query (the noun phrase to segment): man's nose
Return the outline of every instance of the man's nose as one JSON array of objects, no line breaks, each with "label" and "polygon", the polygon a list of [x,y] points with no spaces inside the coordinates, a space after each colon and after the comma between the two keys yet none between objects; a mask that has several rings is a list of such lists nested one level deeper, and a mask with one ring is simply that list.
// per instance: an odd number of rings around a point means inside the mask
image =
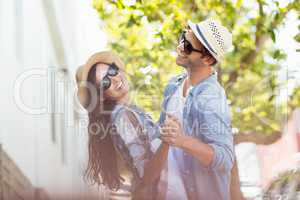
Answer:
[{"label": "man's nose", "polygon": [[184,50],[184,43],[182,42],[180,42],[177,47],[177,51],[179,52],[183,52]]}]

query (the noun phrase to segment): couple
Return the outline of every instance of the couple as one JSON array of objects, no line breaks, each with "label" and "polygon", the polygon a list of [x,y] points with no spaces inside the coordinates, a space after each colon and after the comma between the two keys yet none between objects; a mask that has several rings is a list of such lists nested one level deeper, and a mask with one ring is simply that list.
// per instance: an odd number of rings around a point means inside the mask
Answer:
[{"label": "couple", "polygon": [[131,199],[138,199],[197,200],[230,200],[230,173],[234,161],[233,146],[229,108],[224,90],[217,81],[217,77],[213,67],[222,60],[232,43],[231,33],[218,22],[209,19],[196,24],[189,21],[179,38],[176,63],[186,69],[186,73],[172,79],[165,89],[160,118],[157,124],[141,109],[131,104],[129,94],[129,85],[125,76],[125,66],[121,59],[111,52],[99,52],[90,57],[86,64],[78,69],[76,74],[79,101],[88,112],[89,118],[88,132],[89,138],[88,150],[89,156],[85,178],[95,184],[102,184],[113,190],[118,190],[127,181],[130,185]]}]

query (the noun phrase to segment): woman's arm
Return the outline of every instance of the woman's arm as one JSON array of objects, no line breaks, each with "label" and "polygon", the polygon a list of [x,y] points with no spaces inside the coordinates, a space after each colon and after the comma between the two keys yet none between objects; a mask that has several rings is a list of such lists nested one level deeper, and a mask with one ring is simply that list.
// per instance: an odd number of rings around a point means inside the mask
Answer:
[{"label": "woman's arm", "polygon": [[169,147],[168,143],[162,142],[158,149],[151,159],[145,164],[144,171],[144,175],[142,178],[142,183],[140,184],[144,185],[149,184],[156,180],[159,177],[161,172],[165,166],[168,155],[168,151]]},{"label": "woman's arm", "polygon": [[[165,166],[166,161],[168,156],[169,144],[163,142],[162,141],[160,145],[154,153],[149,160],[144,163],[144,173],[142,177],[141,178],[141,186],[150,184],[154,181],[159,177],[161,172]],[[143,128],[140,122],[133,113],[127,113],[129,118],[129,120],[135,128],[135,131],[136,129],[138,135],[141,134],[147,134],[147,138],[150,139],[149,138],[154,135],[158,135],[155,133],[160,131],[160,129],[157,124],[153,123],[152,118],[149,116],[145,116],[145,121],[143,121]],[[149,139],[149,147],[150,145],[151,147],[150,141]]]},{"label": "woman's arm", "polygon": [[[159,129],[156,124],[152,123],[148,124],[141,121],[137,117],[132,111],[126,110],[120,114],[115,123],[117,130],[117,132],[120,137],[120,142],[115,142],[119,147],[119,151],[128,163],[135,168],[138,176],[140,180],[139,183],[140,186],[144,186],[149,184],[156,180],[159,177],[162,170],[164,168],[168,153],[169,145],[163,141],[155,152],[151,148],[149,137],[150,132],[159,131]],[[125,147],[126,151],[121,147],[123,146]]]}]

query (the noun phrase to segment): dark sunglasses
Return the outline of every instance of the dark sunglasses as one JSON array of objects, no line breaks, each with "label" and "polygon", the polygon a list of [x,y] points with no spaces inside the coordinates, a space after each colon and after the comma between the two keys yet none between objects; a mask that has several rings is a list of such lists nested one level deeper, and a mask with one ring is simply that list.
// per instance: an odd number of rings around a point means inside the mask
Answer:
[{"label": "dark sunglasses", "polygon": [[109,89],[111,85],[111,81],[110,77],[116,76],[118,74],[119,70],[119,69],[115,63],[110,64],[106,63],[103,63],[108,65],[109,65],[109,66],[108,70],[106,74],[101,81],[100,86],[103,90],[105,90]]},{"label": "dark sunglasses", "polygon": [[184,30],[183,30],[180,35],[179,40],[179,44],[182,43],[183,43],[184,51],[184,53],[188,55],[192,53],[193,51],[201,53],[204,53],[203,50],[195,49],[190,42],[186,39],[185,35],[186,31]]}]

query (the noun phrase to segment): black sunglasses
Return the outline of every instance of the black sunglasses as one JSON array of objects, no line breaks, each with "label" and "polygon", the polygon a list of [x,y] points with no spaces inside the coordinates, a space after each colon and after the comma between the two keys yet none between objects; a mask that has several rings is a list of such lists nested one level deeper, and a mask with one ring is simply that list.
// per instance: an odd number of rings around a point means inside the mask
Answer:
[{"label": "black sunglasses", "polygon": [[110,64],[106,63],[103,63],[108,65],[109,65],[109,66],[108,70],[106,74],[101,81],[100,86],[103,90],[105,90],[109,89],[111,85],[111,81],[110,77],[116,76],[118,74],[119,70],[119,69],[115,63]]},{"label": "black sunglasses", "polygon": [[180,35],[179,40],[179,44],[182,43],[183,43],[184,51],[184,53],[188,55],[192,53],[193,51],[201,53],[205,53],[204,52],[203,50],[195,49],[190,42],[186,39],[185,35],[186,31],[184,30],[183,30]]}]

